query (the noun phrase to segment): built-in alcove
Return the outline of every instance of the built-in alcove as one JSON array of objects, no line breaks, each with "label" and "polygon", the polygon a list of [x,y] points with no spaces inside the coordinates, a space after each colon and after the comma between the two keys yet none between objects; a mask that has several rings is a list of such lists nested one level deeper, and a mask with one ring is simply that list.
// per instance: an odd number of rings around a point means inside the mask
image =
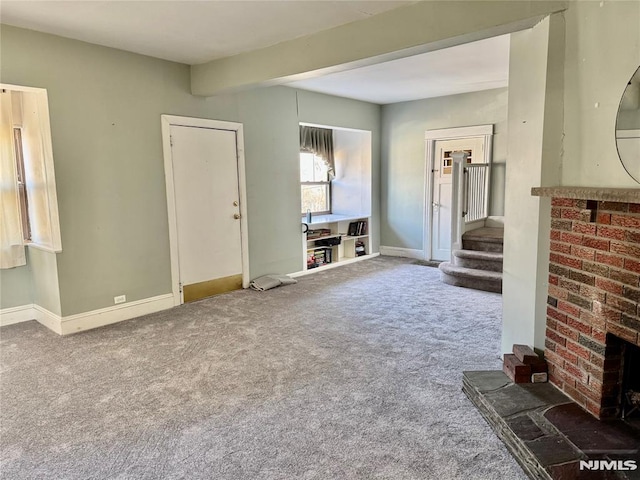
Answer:
[{"label": "built-in alcove", "polygon": [[323,258],[322,268],[335,266],[346,261],[355,261],[370,257],[373,253],[372,249],[374,244],[371,240],[372,226],[372,137],[371,131],[304,123],[304,125],[333,130],[333,143],[335,167],[335,175],[331,182],[331,214],[312,215],[311,222],[303,216],[302,221],[315,236],[303,234],[303,249],[304,255],[302,272],[306,271],[313,262],[308,262],[315,249]]}]

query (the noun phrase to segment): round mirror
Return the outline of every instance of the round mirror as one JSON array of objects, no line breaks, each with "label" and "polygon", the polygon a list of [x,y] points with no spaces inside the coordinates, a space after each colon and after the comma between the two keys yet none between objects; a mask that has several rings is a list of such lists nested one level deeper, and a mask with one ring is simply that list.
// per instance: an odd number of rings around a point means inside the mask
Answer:
[{"label": "round mirror", "polygon": [[625,169],[633,179],[640,183],[640,68],[638,68],[628,83],[620,103],[616,123],[616,139],[619,156]]}]

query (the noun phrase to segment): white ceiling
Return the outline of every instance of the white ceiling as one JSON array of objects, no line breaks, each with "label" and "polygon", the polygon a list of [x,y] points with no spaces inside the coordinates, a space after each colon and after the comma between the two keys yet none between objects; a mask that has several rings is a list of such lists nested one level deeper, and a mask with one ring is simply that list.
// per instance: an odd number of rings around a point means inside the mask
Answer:
[{"label": "white ceiling", "polygon": [[369,66],[290,83],[293,87],[381,104],[386,104],[504,87],[508,86],[510,35],[503,35],[488,39]]},{"label": "white ceiling", "polygon": [[298,1],[265,0],[259,1],[223,0],[118,1],[57,1],[0,0],[0,18],[2,23],[52,34],[187,64],[198,64],[275,44],[367,18],[414,2],[410,1],[328,1],[324,0]]},{"label": "white ceiling", "polygon": [[[368,1],[282,0],[245,1],[237,0],[103,1],[49,1],[0,0],[0,19],[3,23],[187,64],[197,64],[272,45],[366,18],[414,2],[373,0]],[[508,84],[509,35],[481,41],[374,65],[289,83],[294,87],[383,104],[503,87]]]}]

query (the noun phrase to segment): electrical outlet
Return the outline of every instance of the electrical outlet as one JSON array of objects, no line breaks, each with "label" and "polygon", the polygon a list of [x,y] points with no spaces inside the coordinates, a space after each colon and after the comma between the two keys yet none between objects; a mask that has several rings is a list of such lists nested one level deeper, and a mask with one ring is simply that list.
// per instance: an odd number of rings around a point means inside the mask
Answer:
[{"label": "electrical outlet", "polygon": [[125,303],[126,301],[126,295],[122,295],[114,297],[114,303],[116,304]]}]

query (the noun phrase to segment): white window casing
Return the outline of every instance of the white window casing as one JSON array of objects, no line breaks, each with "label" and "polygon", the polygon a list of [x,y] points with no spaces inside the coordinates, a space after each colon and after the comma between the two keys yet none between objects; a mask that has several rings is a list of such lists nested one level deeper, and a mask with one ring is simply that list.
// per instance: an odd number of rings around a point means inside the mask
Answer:
[{"label": "white window casing", "polygon": [[56,253],[62,251],[52,144],[47,92],[43,89],[0,84],[3,91],[11,91],[13,99],[13,126],[21,126],[22,132],[25,174],[31,229],[31,239],[28,246]]}]

